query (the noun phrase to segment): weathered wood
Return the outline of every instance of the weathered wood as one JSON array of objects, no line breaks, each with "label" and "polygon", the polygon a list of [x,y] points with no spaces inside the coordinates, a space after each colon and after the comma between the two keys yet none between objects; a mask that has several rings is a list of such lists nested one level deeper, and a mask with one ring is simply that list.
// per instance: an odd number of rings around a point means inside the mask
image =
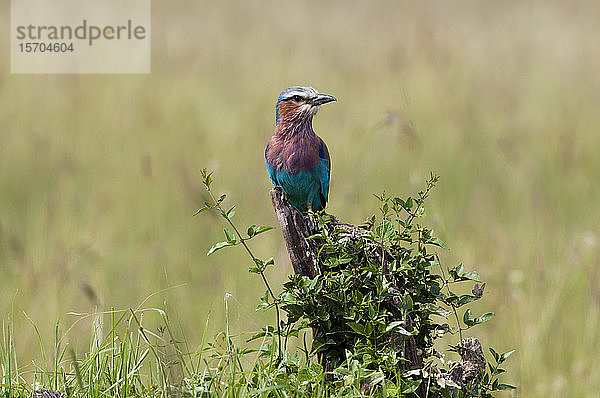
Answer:
[{"label": "weathered wood", "polygon": [[481,376],[485,369],[486,362],[484,357],[482,348],[480,342],[475,338],[464,338],[462,341],[458,351],[461,357],[461,361],[454,364],[447,374],[446,379],[451,381],[461,387],[465,387],[475,380],[481,380]]},{"label": "weathered wood", "polygon": [[270,193],[273,206],[275,210],[288,251],[294,272],[298,275],[314,278],[317,274],[318,265],[315,244],[306,239],[311,235],[306,218],[298,211],[289,204],[281,188],[277,187],[270,190]]}]

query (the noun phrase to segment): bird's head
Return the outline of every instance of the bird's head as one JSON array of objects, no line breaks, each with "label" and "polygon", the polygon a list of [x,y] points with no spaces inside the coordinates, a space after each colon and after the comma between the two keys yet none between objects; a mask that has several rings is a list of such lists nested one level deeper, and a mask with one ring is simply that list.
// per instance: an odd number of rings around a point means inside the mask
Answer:
[{"label": "bird's head", "polygon": [[306,121],[310,121],[317,112],[321,105],[337,100],[332,96],[318,93],[314,88],[310,87],[292,86],[281,92],[277,99],[276,110],[276,123],[284,122],[289,123],[301,123]]}]

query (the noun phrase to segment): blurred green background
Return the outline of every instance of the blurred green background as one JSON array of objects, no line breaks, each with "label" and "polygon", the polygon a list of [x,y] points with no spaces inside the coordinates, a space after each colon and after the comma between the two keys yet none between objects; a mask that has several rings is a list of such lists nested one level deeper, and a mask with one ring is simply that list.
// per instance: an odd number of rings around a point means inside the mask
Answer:
[{"label": "blurred green background", "polygon": [[[503,352],[516,347],[505,382],[519,385],[519,397],[594,397],[600,389],[600,374],[595,367],[600,354],[600,184],[600,23],[600,3],[555,1],[376,2],[177,1],[153,2],[151,75],[11,75],[8,56],[0,61],[0,313],[5,329],[11,314],[21,364],[39,360],[40,351],[34,330],[21,311],[29,315],[50,347],[55,321],[66,313],[134,307],[155,292],[145,305],[166,305],[179,320],[192,347],[199,343],[210,308],[210,335],[224,327],[224,295],[230,292],[229,312],[236,331],[253,330],[272,318],[253,309],[264,289],[260,280],[247,272],[248,262],[242,250],[228,250],[206,258],[206,250],[222,236],[222,221],[210,215],[191,216],[205,198],[198,171],[205,166],[216,171],[216,191],[228,193],[237,207],[238,224],[277,224],[268,195],[270,186],[263,162],[264,144],[273,132],[275,98],[282,89],[293,84],[310,85],[339,99],[323,108],[315,120],[315,129],[329,145],[333,166],[329,210],[348,223],[361,223],[378,204],[372,194],[384,191],[404,197],[420,189],[431,170],[442,178],[430,201],[427,220],[452,249],[443,254],[447,266],[462,262],[488,282],[485,299],[475,310],[492,310],[497,316],[474,333],[486,343]],[[280,233],[276,230],[251,241],[258,255],[277,259],[268,276],[276,287],[292,272]],[[82,321],[69,333],[72,344],[87,345],[92,321]],[[9,25],[9,4],[1,2],[2,24]],[[8,55],[9,37],[2,36],[1,53]]]}]

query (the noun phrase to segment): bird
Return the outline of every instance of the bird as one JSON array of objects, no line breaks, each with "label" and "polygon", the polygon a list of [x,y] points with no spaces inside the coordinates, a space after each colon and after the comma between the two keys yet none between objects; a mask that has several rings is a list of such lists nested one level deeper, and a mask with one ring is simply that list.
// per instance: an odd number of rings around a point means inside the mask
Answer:
[{"label": "bird", "polygon": [[312,87],[292,86],[282,91],[277,98],[276,107],[276,122],[274,134],[267,143],[265,151],[265,158],[268,174],[274,185],[282,188],[292,206],[299,211],[305,213],[310,209],[314,211],[319,211],[324,209],[328,200],[330,179],[331,163],[329,152],[325,143],[314,131],[312,125],[313,118],[322,105],[337,100],[333,96],[320,93]]}]

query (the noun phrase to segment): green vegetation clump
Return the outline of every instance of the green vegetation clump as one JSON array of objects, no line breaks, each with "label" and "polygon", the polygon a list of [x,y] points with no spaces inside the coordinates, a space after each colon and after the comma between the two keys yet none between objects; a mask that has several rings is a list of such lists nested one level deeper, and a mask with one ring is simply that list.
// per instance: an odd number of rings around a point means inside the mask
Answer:
[{"label": "green vegetation clump", "polygon": [[[453,377],[453,371],[440,360],[445,355],[435,347],[436,341],[447,334],[456,335],[459,341],[449,349],[460,353],[465,349],[463,335],[465,331],[492,318],[494,314],[490,312],[475,316],[466,305],[482,298],[485,287],[476,271],[465,271],[462,263],[446,272],[433,248],[446,246],[429,228],[419,223],[425,212],[424,203],[438,180],[437,176],[431,176],[425,189],[414,198],[376,196],[381,203],[378,216],[374,215],[361,227],[350,232],[324,212],[308,215],[316,220],[316,233],[309,237],[319,242],[319,268],[316,277],[291,275],[281,294],[275,295],[265,276],[265,268],[274,264],[273,257],[262,261],[253,254],[247,242],[271,227],[251,225],[244,236],[232,221],[235,206],[227,210],[222,205],[226,196],[215,197],[211,191],[212,174],[203,170],[203,182],[211,197],[198,212],[215,208],[233,230],[223,229],[226,240],[215,244],[208,253],[242,244],[252,260],[251,272],[259,274],[264,282],[266,290],[257,309],[263,310],[274,309],[277,322],[275,326],[267,326],[248,340],[263,339],[258,351],[260,359],[245,378],[241,361],[231,359],[233,352],[229,351],[232,375],[238,371],[250,392],[267,388],[261,375],[265,367],[273,374],[279,375],[275,396],[289,393],[310,396],[323,392],[330,394],[362,394],[380,396],[402,396],[414,393],[421,396],[491,397],[492,391],[513,390],[513,386],[499,382],[498,377],[505,370],[499,367],[514,351],[499,354],[490,346],[493,361],[487,364],[483,356],[474,375],[465,381],[465,376]],[[303,336],[303,350],[289,352],[288,340]],[[456,294],[453,287],[464,282],[474,283],[469,294]],[[310,350],[306,341],[307,330],[313,335]],[[218,384],[208,383],[208,391],[220,389]],[[226,345],[230,351],[234,342],[227,340]],[[280,310],[286,314],[286,318],[281,320]]]}]

